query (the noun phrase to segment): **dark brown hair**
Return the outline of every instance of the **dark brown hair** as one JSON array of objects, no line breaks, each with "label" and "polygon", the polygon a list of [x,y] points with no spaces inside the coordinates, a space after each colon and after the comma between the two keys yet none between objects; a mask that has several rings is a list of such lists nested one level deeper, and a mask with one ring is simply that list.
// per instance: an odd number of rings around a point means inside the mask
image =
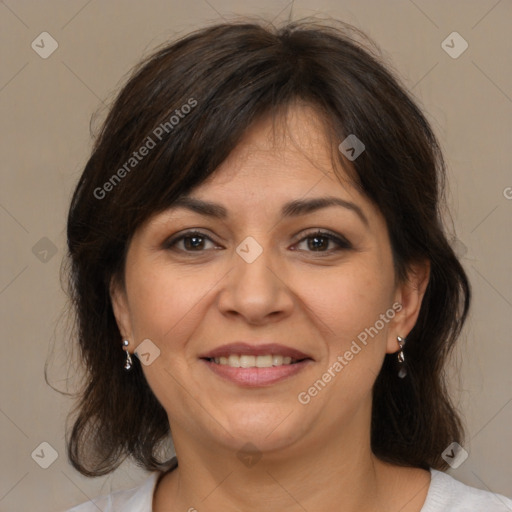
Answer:
[{"label": "dark brown hair", "polygon": [[69,289],[76,314],[77,335],[86,376],[74,413],[74,424],[66,439],[69,459],[75,468],[85,475],[96,476],[111,472],[128,456],[148,471],[167,467],[157,454],[170,435],[167,415],[148,385],[136,356],[131,373],[123,369],[125,355],[121,347],[121,336],[114,317],[108,289],[113,278],[123,279],[126,250],[136,229],[151,216],[168,208],[176,199],[207,179],[233,150],[251,124],[262,115],[274,113],[299,99],[312,105],[320,112],[338,144],[352,133],[365,144],[365,151],[350,165],[339,151],[337,158],[349,168],[358,187],[379,209],[387,221],[397,279],[404,280],[412,263],[430,260],[430,277],[418,319],[405,348],[408,370],[406,379],[397,378],[396,355],[387,355],[374,387],[371,441],[373,452],[383,460],[404,466],[446,468],[440,453],[453,441],[463,442],[461,422],[449,399],[444,380],[443,365],[466,319],[470,301],[468,278],[447,240],[442,219],[445,171],[441,150],[429,123],[389,67],[382,64],[372,42],[357,30],[341,22],[298,21],[276,28],[253,22],[224,23],[199,30],[158,50],[135,69],[109,111],[73,196],[68,216]]}]

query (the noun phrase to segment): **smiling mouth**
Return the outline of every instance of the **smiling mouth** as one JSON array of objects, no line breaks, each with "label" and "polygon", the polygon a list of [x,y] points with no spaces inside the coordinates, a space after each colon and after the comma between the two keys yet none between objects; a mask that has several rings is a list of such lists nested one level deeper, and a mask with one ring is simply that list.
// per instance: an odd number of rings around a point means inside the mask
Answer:
[{"label": "smiling mouth", "polygon": [[223,366],[227,366],[235,368],[266,368],[296,364],[303,361],[309,360],[311,358],[296,359],[286,356],[270,354],[264,355],[242,355],[231,354],[228,356],[224,356],[212,358],[203,358],[204,360]]}]

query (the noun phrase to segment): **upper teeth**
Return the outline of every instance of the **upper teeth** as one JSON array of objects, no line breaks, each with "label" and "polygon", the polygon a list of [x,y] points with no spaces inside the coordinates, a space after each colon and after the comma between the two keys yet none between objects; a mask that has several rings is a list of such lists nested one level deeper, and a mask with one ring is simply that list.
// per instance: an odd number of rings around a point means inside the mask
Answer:
[{"label": "upper teeth", "polygon": [[256,356],[252,355],[235,355],[233,354],[228,357],[219,357],[213,359],[215,363],[222,365],[228,365],[232,367],[238,367],[247,368],[256,367],[260,368],[284,365],[288,365],[292,363],[292,358],[287,356],[277,355],[260,355]]}]

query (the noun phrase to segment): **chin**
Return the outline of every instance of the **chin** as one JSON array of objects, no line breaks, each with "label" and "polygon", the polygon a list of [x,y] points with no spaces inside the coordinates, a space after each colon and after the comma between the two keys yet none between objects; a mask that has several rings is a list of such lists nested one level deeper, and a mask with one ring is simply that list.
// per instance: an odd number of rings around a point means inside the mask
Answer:
[{"label": "chin", "polygon": [[235,414],[222,422],[226,427],[227,432],[223,430],[223,438],[222,442],[237,451],[247,443],[254,445],[261,452],[285,449],[296,443],[300,438],[305,430],[304,421],[299,422],[297,417],[289,410],[277,409],[269,404],[258,413],[254,407],[238,408]]}]

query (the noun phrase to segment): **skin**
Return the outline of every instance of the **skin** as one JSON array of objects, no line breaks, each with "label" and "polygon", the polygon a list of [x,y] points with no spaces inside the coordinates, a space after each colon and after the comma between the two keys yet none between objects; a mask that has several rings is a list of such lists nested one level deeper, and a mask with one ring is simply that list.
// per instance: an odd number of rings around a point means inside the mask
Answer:
[{"label": "skin", "polygon": [[[416,321],[428,280],[429,262],[412,266],[407,283],[396,283],[386,222],[379,210],[351,185],[344,170],[333,170],[330,149],[321,120],[312,107],[297,103],[289,108],[285,130],[274,131],[271,118],[263,118],[252,126],[238,146],[209,179],[190,193],[193,197],[223,204],[230,214],[222,221],[181,208],[172,208],[151,218],[135,233],[128,251],[123,285],[112,281],[111,296],[118,325],[132,352],[143,339],[150,339],[159,349],[161,354],[143,369],[149,385],[168,414],[179,467],[161,478],[154,494],[154,510],[243,511],[308,511],[319,510],[419,512],[425,500],[431,476],[427,471],[382,463],[370,450],[371,391],[385,354],[398,352],[397,336],[407,337]],[[255,343],[268,341],[296,347],[315,360],[295,376],[267,387],[246,389],[217,376],[197,357],[214,348],[237,339]],[[309,389],[365,329],[373,325],[396,301],[403,307],[306,406],[297,401],[298,394]],[[328,195],[356,203],[367,219],[368,226],[351,209],[333,206],[288,219],[279,215],[283,202]],[[254,237],[264,252],[250,264],[237,254],[236,247],[248,236]],[[199,249],[181,239],[172,248],[165,245],[167,239],[195,228],[211,239],[199,239]],[[319,244],[307,237],[318,228],[346,238],[352,247],[340,249],[335,242],[322,238]],[[250,441],[262,458],[248,466],[236,454]]]}]

